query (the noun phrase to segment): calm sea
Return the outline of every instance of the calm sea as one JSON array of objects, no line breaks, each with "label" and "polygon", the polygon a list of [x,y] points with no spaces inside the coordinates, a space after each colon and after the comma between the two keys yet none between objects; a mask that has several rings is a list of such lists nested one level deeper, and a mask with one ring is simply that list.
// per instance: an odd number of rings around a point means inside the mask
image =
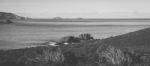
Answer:
[{"label": "calm sea", "polygon": [[27,46],[31,44],[42,43],[49,40],[53,40],[60,39],[62,37],[70,35],[78,36],[80,34],[85,33],[89,33],[96,38],[100,39],[107,38],[111,36],[114,36],[123,34],[135,31],[146,28],[150,27],[150,22],[37,22],[22,22],[24,23],[8,24],[1,24],[0,27],[0,49],[13,48],[21,48]]}]

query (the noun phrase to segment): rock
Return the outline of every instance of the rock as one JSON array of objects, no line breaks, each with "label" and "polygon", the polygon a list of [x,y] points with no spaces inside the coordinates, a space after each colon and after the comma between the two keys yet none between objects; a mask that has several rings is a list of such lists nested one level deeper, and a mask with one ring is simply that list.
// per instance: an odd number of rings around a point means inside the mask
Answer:
[{"label": "rock", "polygon": [[49,44],[47,45],[54,46],[60,46],[56,44],[58,43],[54,42],[48,42]]},{"label": "rock", "polygon": [[39,46],[59,46],[57,42],[49,41],[47,42],[46,42]]},{"label": "rock", "polygon": [[62,44],[67,45],[70,44],[66,42]]}]

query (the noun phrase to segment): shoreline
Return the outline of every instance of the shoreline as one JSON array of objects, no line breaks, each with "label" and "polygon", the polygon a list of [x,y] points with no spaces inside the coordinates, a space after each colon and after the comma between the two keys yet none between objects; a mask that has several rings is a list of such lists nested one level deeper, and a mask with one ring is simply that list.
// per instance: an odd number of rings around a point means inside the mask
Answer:
[{"label": "shoreline", "polygon": [[61,19],[48,19],[44,18],[46,19],[42,18],[37,19],[39,18],[29,18],[27,19],[10,19],[13,20],[17,21],[15,20],[20,21],[27,21],[31,22],[29,21],[34,22],[133,22],[137,21],[135,22],[143,21],[141,22],[145,21],[148,22],[146,21],[150,22],[150,18],[126,18],[118,19],[120,18],[112,19],[78,19],[74,18],[74,19],[69,18],[67,19],[68,18],[64,19],[63,18]]}]

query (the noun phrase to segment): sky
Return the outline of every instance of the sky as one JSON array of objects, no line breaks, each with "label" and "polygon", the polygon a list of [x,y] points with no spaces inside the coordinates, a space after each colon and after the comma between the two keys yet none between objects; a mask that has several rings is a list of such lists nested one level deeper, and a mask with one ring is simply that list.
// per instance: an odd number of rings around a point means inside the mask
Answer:
[{"label": "sky", "polygon": [[86,18],[150,18],[150,0],[0,0],[0,11],[3,12],[9,12],[17,14],[21,16],[36,18],[51,18],[55,17],[72,18],[81,18],[79,17]]}]

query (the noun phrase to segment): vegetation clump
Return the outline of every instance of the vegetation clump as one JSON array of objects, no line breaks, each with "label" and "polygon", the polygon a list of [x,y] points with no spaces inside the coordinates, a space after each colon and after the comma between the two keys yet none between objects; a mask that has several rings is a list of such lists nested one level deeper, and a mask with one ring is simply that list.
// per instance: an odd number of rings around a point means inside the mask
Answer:
[{"label": "vegetation clump", "polygon": [[62,38],[61,42],[74,43],[78,43],[82,41],[94,40],[92,39],[94,39],[91,35],[91,34],[86,33],[84,34],[80,34],[79,37],[73,36],[67,36]]},{"label": "vegetation clump", "polygon": [[71,43],[75,43],[80,42],[80,39],[78,37],[72,36],[65,36],[67,37],[63,37],[61,41],[64,42]]},{"label": "vegetation clump", "polygon": [[41,62],[47,62],[45,63],[54,62],[63,62],[64,61],[64,57],[60,48],[54,48],[51,50],[43,50],[42,54],[39,55],[34,58],[36,61]]},{"label": "vegetation clump", "polygon": [[132,50],[128,51],[124,51],[118,48],[116,48],[111,46],[103,45],[105,46],[100,46],[97,50],[98,58],[99,56],[99,62],[98,60],[99,64],[110,64],[120,66],[134,66],[134,64],[139,63],[141,63],[142,59],[140,59],[141,57],[141,55],[139,55],[133,52],[129,52]]},{"label": "vegetation clump", "polygon": [[81,40],[93,40],[95,38],[91,36],[91,34],[86,33],[84,34],[80,34],[79,37]]}]

